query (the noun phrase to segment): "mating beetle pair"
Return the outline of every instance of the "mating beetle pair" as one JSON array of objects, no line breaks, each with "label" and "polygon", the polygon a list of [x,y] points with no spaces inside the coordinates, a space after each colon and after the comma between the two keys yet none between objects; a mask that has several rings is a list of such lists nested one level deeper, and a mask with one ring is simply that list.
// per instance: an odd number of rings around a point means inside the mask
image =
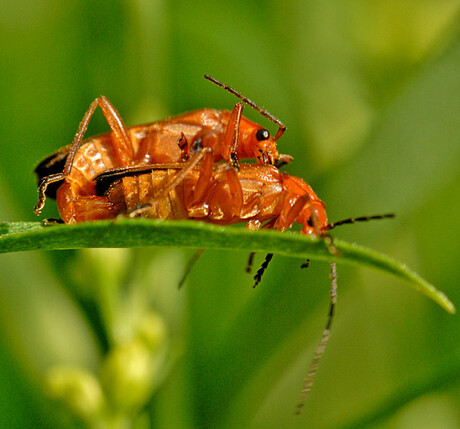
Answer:
[{"label": "mating beetle pair", "polygon": [[[245,222],[250,230],[262,228],[284,231],[297,222],[302,226],[300,233],[325,238],[331,253],[336,253],[333,243],[326,233],[337,225],[393,216],[382,215],[345,220],[328,224],[325,206],[308,184],[301,179],[279,171],[280,166],[291,161],[292,157],[278,153],[276,143],[286,129],[282,122],[233,89],[206,75],[207,79],[226,89],[276,124],[278,129],[274,137],[264,128],[242,116],[243,102],[237,102],[232,111],[203,109],[150,124],[127,127],[113,105],[103,96],[93,101],[81,122],[73,142],[42,161],[35,170],[39,180],[39,199],[34,212],[39,215],[45,204],[46,196],[56,198],[60,215],[66,224],[112,218],[122,215],[174,220],[179,219],[194,219],[222,225]],[[302,409],[306,396],[311,387],[318,364],[329,336],[336,299],[336,266],[331,262],[331,302],[327,324],[306,380],[297,411]],[[89,122],[98,105],[101,109],[112,131],[84,140],[83,138]],[[255,277],[257,285],[272,256],[268,256]],[[243,159],[253,159],[256,163],[239,163]]]}]

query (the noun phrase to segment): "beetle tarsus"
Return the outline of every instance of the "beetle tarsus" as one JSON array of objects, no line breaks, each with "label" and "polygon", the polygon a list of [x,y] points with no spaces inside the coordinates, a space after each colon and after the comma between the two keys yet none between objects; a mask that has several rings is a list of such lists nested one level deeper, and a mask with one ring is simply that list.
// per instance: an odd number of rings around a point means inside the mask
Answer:
[{"label": "beetle tarsus", "polygon": [[307,258],[304,263],[302,263],[300,267],[301,269],[306,268],[308,268],[310,264],[310,259]]},{"label": "beetle tarsus", "polygon": [[246,271],[246,273],[250,274],[252,270],[255,253],[256,252],[251,252],[249,255],[245,271]]},{"label": "beetle tarsus", "polygon": [[260,282],[264,273],[273,257],[273,253],[268,253],[266,256],[264,261],[254,277],[255,284],[254,282],[253,288],[256,288],[257,286]]}]

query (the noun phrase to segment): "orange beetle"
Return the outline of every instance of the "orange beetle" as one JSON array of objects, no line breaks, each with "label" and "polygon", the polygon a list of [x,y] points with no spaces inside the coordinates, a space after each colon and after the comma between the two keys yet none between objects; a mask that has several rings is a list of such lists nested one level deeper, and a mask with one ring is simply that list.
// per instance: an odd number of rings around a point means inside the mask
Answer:
[{"label": "orange beetle", "polygon": [[208,148],[202,151],[192,161],[185,163],[148,165],[107,170],[92,179],[96,184],[94,193],[74,199],[72,183],[66,182],[59,188],[57,201],[60,213],[65,223],[72,223],[100,219],[112,218],[120,214],[140,215],[144,217],[164,219],[195,219],[217,224],[231,224],[239,222],[248,222],[248,228],[258,229],[264,221],[271,221],[263,227],[284,230],[296,222],[303,225],[302,233],[310,235],[321,235],[328,223],[324,204],[304,181],[296,177],[280,172],[275,166],[262,164],[241,164],[238,170],[226,164],[214,163],[212,150]]},{"label": "orange beetle", "polygon": [[[237,102],[232,112],[224,110],[203,109],[167,119],[163,121],[127,128],[113,105],[103,95],[92,102],[79,127],[72,144],[61,149],[41,162],[35,170],[39,180],[39,200],[34,210],[37,215],[42,211],[47,196],[55,197],[57,189],[63,181],[72,187],[73,198],[95,194],[93,177],[107,170],[119,167],[167,163],[183,162],[194,156],[203,148],[211,148],[214,154],[214,160],[225,160],[235,168],[239,168],[239,159],[252,158],[263,164],[286,163],[291,161],[292,157],[278,153],[276,143],[286,128],[280,121],[248,99],[228,86],[206,75],[205,77],[235,95],[279,126],[274,138],[266,129],[242,116],[243,103]],[[83,141],[84,132],[98,105],[101,109],[112,131]]]}]

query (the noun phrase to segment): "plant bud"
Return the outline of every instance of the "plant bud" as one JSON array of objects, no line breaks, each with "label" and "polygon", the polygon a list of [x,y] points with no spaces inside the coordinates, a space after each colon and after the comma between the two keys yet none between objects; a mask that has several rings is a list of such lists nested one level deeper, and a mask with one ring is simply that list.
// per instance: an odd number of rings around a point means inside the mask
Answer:
[{"label": "plant bud", "polygon": [[85,420],[93,419],[102,412],[104,405],[104,396],[99,382],[95,376],[83,368],[67,366],[54,366],[48,373],[45,380],[46,388],[49,395],[53,398],[59,400],[69,407],[74,414]]}]

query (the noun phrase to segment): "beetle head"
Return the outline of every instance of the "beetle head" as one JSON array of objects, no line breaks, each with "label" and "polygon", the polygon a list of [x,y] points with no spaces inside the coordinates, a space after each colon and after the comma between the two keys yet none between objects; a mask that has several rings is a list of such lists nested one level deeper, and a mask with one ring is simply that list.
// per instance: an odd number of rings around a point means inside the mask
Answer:
[{"label": "beetle head", "polygon": [[275,140],[271,135],[267,129],[260,127],[252,131],[251,138],[251,145],[253,148],[253,156],[257,159],[258,163],[269,164],[275,164],[276,160],[278,160],[279,156]]}]

